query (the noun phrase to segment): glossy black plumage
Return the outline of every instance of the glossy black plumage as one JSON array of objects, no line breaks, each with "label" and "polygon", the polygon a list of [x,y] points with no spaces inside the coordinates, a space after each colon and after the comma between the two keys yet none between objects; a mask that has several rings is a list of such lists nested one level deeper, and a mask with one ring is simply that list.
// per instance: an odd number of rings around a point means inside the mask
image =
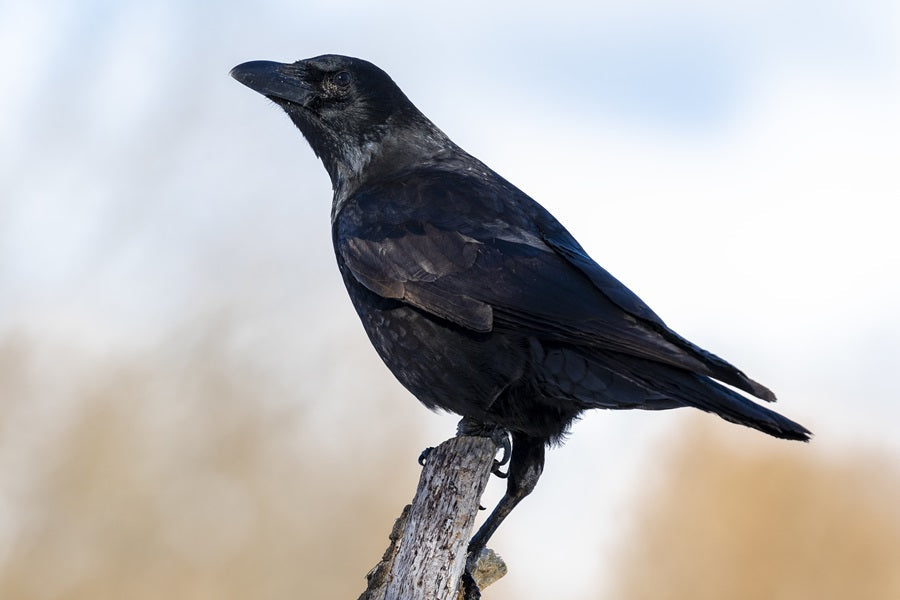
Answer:
[{"label": "glossy black plumage", "polygon": [[719,383],[725,383],[769,402],[775,395],[728,363],[677,335],[641,300],[593,260],[561,224],[540,205],[456,145],[415,108],[385,73],[365,60],[329,55],[289,64],[257,62],[236,66],[232,76],[282,106],[326,166],[334,188],[332,221],[335,255],[350,297],[376,350],[397,379],[428,407],[450,410],[479,423],[500,426],[514,435],[509,497],[472,544],[481,545],[508,511],[534,486],[543,464],[543,445],[558,440],[578,413],[591,408],[666,409],[689,405],[780,438],[807,440],[808,430]]}]

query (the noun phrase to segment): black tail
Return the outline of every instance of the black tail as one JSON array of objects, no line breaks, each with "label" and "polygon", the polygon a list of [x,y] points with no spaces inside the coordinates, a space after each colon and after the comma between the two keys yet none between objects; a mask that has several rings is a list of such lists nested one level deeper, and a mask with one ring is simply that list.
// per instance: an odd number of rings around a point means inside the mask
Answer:
[{"label": "black tail", "polygon": [[670,329],[660,329],[660,333],[674,343],[680,346],[704,363],[707,369],[704,374],[745,391],[750,394],[768,402],[776,402],[776,395],[765,386],[749,378],[741,371],[723,359],[710,352],[699,347]]},{"label": "black tail", "polygon": [[808,441],[812,433],[803,426],[777,413],[706,377],[692,373],[681,371],[676,378],[675,389],[666,390],[686,405],[695,407],[708,412],[714,413],[726,420],[753,428],[778,438],[802,441]]},{"label": "black tail", "polygon": [[714,413],[726,420],[753,428],[778,438],[802,441],[808,441],[813,434],[803,426],[763,406],[757,404],[736,392],[715,381],[689,373],[689,376],[696,379],[700,389],[689,398],[681,399],[687,404],[708,412]]},{"label": "black tail", "polygon": [[[716,414],[728,421],[753,428],[778,438],[803,441],[808,441],[812,434],[803,426],[775,412],[756,403],[737,392],[706,376],[675,367],[619,354],[608,353],[604,355],[604,362],[642,387],[655,393],[675,401],[679,405],[693,407]],[[663,406],[647,404],[642,408],[659,408]]]}]

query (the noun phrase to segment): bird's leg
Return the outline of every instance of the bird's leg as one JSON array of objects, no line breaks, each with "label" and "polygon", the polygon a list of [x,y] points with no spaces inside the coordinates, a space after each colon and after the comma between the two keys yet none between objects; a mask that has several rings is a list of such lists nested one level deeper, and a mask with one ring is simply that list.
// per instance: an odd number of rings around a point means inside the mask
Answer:
[{"label": "bird's leg", "polygon": [[502,522],[522,499],[532,492],[543,470],[545,440],[513,432],[512,437],[512,450],[509,462],[506,493],[470,542],[468,549],[468,569],[471,570],[480,553],[486,546],[490,538]]},{"label": "bird's leg", "polygon": [[512,453],[505,453],[504,462],[508,459],[509,463],[506,493],[470,542],[468,549],[467,565],[462,580],[465,600],[476,600],[482,597],[473,576],[480,556],[490,538],[502,522],[522,499],[532,492],[543,470],[545,440],[517,433],[512,433]]},{"label": "bird's leg", "polygon": [[[511,446],[510,435],[508,431],[501,427],[482,423],[464,416],[457,425],[457,436],[461,436],[468,435],[473,436],[490,437],[502,451],[502,455],[500,460],[494,460],[491,473],[501,478],[506,478],[508,473],[500,470],[500,468],[509,462],[511,454]],[[420,455],[420,464],[423,464],[423,457]]]}]

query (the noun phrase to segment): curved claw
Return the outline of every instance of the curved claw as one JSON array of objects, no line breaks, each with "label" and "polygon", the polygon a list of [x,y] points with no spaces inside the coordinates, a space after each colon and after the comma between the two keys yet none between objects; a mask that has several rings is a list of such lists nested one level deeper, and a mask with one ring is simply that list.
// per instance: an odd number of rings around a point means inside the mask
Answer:
[{"label": "curved claw", "polygon": [[424,467],[427,461],[428,456],[434,448],[432,447],[426,447],[421,453],[418,458],[417,461],[420,466]]},{"label": "curved claw", "polygon": [[469,435],[490,437],[495,444],[502,450],[502,457],[498,460],[494,460],[491,470],[491,473],[501,478],[507,478],[508,473],[500,470],[500,468],[509,462],[512,452],[512,444],[509,432],[500,426],[482,423],[473,419],[464,416],[457,425],[457,435]]},{"label": "curved claw", "polygon": [[512,445],[509,434],[503,430],[501,438],[494,440],[499,442],[499,446],[502,451],[502,458],[497,462],[497,466],[504,466],[509,462],[512,451]]},{"label": "curved claw", "polygon": [[501,431],[500,434],[492,437],[498,444],[502,453],[500,460],[495,460],[491,469],[491,473],[500,478],[504,479],[508,477],[508,471],[504,472],[499,469],[508,463],[510,459],[512,451],[512,447],[509,434],[505,431]]}]

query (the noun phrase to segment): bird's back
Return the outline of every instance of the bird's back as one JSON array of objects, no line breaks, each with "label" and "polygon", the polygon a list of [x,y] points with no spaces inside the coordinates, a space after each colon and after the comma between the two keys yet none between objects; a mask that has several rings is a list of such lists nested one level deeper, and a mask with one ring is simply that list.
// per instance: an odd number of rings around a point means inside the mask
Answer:
[{"label": "bird's back", "polygon": [[565,229],[544,208],[474,159],[464,169],[465,155],[443,164],[433,162],[366,183],[347,199],[334,221],[335,249],[348,290],[376,350],[398,379],[428,406],[438,407],[513,428],[536,422],[549,437],[557,437],[579,411],[592,407],[657,409],[691,405],[716,412],[716,402],[757,405],[709,379],[716,378],[769,400],[772,393],[721,359],[691,344],[669,329],[645,303],[591,259]]}]

